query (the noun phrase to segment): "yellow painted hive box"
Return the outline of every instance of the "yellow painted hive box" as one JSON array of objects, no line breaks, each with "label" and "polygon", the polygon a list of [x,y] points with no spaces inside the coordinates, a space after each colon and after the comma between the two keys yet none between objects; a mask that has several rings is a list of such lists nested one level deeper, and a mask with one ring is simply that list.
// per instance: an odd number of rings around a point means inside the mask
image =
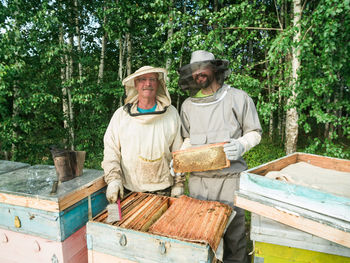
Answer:
[{"label": "yellow painted hive box", "polygon": [[288,226],[258,215],[253,213],[251,219],[251,224],[250,237],[254,244],[254,249],[252,257],[252,263],[293,263],[297,262],[302,263],[350,263],[350,248],[345,247],[313,235]]}]

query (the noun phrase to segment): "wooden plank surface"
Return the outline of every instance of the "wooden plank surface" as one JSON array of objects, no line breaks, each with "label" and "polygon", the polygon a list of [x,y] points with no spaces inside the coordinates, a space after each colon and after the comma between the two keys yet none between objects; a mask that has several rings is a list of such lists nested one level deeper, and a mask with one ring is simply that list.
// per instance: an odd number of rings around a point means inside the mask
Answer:
[{"label": "wooden plank surface", "polygon": [[[332,263],[350,263],[350,258],[346,257],[317,252],[304,249],[302,249],[286,246],[275,245],[267,243],[258,242],[254,242],[254,249],[255,247],[254,256],[255,262],[278,263]],[[262,261],[258,261],[258,259],[262,259]]]},{"label": "wooden plank surface", "polygon": [[350,160],[341,159],[329,157],[310,154],[301,153],[297,153],[297,162],[306,162],[312,165],[314,165],[323,168],[330,169],[343,172],[350,172]]},{"label": "wooden plank surface", "polygon": [[350,224],[346,222],[329,217],[319,215],[310,211],[292,206],[281,202],[269,200],[269,199],[250,193],[240,191],[235,193],[235,205],[242,208],[260,215],[282,223],[312,234],[339,244],[350,248]]},{"label": "wooden plank surface", "polygon": [[77,189],[74,191],[66,195],[62,198],[59,199],[59,210],[61,211],[74,204],[90,195],[106,186],[106,184],[102,176],[99,178],[91,182],[82,189]]},{"label": "wooden plank surface", "polygon": [[51,195],[52,185],[57,179],[56,171],[54,166],[44,165],[36,165],[2,174],[0,182],[0,202],[14,204],[18,201],[18,205],[39,209],[53,211],[57,211],[57,207],[61,211],[83,199],[89,195],[106,186],[103,177],[103,171],[101,170],[85,169],[83,175],[76,177],[71,180],[64,182],[58,184],[57,192]]},{"label": "wooden plank surface", "polygon": [[339,256],[350,257],[350,248],[345,247],[336,243],[330,241],[292,227],[253,213],[251,214],[250,235],[250,239],[255,242],[260,242],[307,250],[324,253],[335,255]]},{"label": "wooden plank surface", "polygon": [[[40,193],[43,195],[30,194],[25,192],[16,192],[6,191],[6,187],[0,194],[0,203],[15,205],[48,211],[55,212],[62,211],[83,199],[106,186],[101,172],[96,170],[86,170],[86,174],[63,183],[58,186],[58,191],[56,195],[49,195],[49,190],[44,193],[46,194]],[[41,169],[42,178],[47,170],[52,173],[52,167],[48,166],[39,166],[44,168]],[[18,173],[21,177],[26,176],[25,169],[20,169],[13,172]],[[11,177],[11,174],[7,173],[0,176],[7,176]],[[33,167],[31,167],[31,171],[35,171]],[[39,193],[40,189],[38,189]]]},{"label": "wooden plank surface", "polygon": [[39,209],[52,212],[59,212],[59,205],[57,201],[47,200],[40,199],[28,196],[23,196],[12,194],[4,193],[0,193],[0,203],[8,204],[10,205],[14,205],[31,208],[35,209]]},{"label": "wooden plank surface", "polygon": [[[64,240],[74,233],[79,229],[84,226],[89,219],[89,203],[88,198],[83,198],[85,199],[79,201],[75,204],[66,209],[62,212],[60,212],[60,221],[61,241]],[[105,189],[101,189],[94,193],[90,196],[91,202],[91,210],[92,216],[95,216],[107,207],[108,202],[105,195]]]},{"label": "wooden plank surface", "polygon": [[284,168],[289,165],[297,162],[298,157],[298,153],[294,153],[292,154],[275,160],[247,170],[246,172],[247,172],[260,175],[265,175],[270,171],[278,171]]},{"label": "wooden plank surface", "polygon": [[183,263],[204,262],[212,262],[213,255],[209,246],[164,237],[143,232],[126,229],[103,223],[89,221],[87,224],[87,238],[88,250],[105,254],[122,259],[127,259],[131,261],[142,262],[179,262]]},{"label": "wooden plank surface", "polygon": [[278,200],[314,211],[348,221],[350,222],[350,198],[334,195],[320,190],[307,187],[264,177],[264,176],[253,174],[245,171],[241,173],[240,182],[240,190],[247,191],[276,200]]},{"label": "wooden plank surface", "polygon": [[97,191],[106,186],[106,184],[103,179],[104,178],[100,178],[95,182],[91,183],[86,189],[75,191],[65,196],[57,202],[57,201],[48,200],[35,198],[31,197],[4,193],[0,193],[0,203],[2,203],[21,206],[31,208],[54,212],[62,211],[67,208],[90,195]]},{"label": "wooden plank surface", "polygon": [[[45,263],[49,262],[72,263],[84,263],[88,261],[87,254],[87,248],[85,238],[86,228],[83,227],[63,242],[59,242],[46,239],[39,237],[29,235],[8,230],[0,229],[0,235],[1,239],[0,246],[0,262],[28,262]],[[55,258],[58,261],[54,261]]]},{"label": "wooden plank surface", "polygon": [[247,170],[247,172],[262,175],[266,175],[270,171],[279,171],[289,165],[298,162],[306,162],[313,165],[328,169],[345,172],[350,172],[350,160],[341,159],[337,158],[330,157],[311,154],[297,152],[280,158],[253,168]]},{"label": "wooden plank surface", "polygon": [[92,250],[88,250],[88,262],[91,263],[102,263],[100,262],[107,263],[138,263],[135,261],[131,261],[127,259],[118,258],[118,257],[107,254]]},{"label": "wooden plank surface", "polygon": [[[61,212],[54,212],[14,205],[6,204],[0,204],[0,228],[8,229],[14,231],[37,236],[56,241],[63,241],[85,225],[88,220],[88,200],[85,198],[72,206]],[[94,216],[105,208],[108,203],[105,196],[105,191],[102,189],[91,195],[91,201],[92,215]],[[14,223],[16,217],[20,224],[17,228]]]}]

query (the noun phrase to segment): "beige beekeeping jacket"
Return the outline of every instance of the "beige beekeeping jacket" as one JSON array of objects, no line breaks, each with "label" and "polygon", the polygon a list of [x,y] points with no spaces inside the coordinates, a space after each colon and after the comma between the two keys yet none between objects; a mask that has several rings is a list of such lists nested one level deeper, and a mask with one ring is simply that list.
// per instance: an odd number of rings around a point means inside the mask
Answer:
[{"label": "beige beekeeping jacket", "polygon": [[131,191],[137,191],[141,192],[150,191],[155,191],[167,188],[172,185],[174,180],[169,171],[169,164],[172,157],[171,152],[179,149],[182,144],[182,138],[180,133],[181,123],[179,115],[175,107],[172,106],[170,96],[166,87],[162,80],[157,93],[157,107],[155,113],[141,114],[137,111],[137,103],[138,99],[137,92],[133,86],[126,86],[126,105],[118,109],[114,114],[109,124],[104,137],[104,158],[102,164],[104,171],[105,180],[107,184],[116,179],[121,179],[125,188]]}]

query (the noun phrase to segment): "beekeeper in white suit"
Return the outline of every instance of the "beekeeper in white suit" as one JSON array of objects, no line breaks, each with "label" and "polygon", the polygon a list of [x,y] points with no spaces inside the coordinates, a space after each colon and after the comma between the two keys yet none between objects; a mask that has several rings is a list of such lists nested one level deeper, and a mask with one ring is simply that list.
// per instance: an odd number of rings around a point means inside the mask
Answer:
[{"label": "beekeeper in white suit", "polygon": [[187,147],[222,142],[229,142],[224,145],[224,150],[230,162],[230,167],[226,169],[203,172],[192,172],[189,179],[189,193],[191,197],[205,200],[220,201],[233,207],[237,214],[228,227],[224,237],[224,254],[223,259],[224,263],[233,262],[246,262],[245,215],[243,210],[233,206],[234,191],[238,189],[240,173],[248,167],[243,159],[242,155],[260,142],[262,130],[253,100],[243,91],[224,84],[224,80],[230,73],[227,60],[216,59],[212,53],[201,50],[192,53],[190,64],[186,65],[179,69],[179,84],[181,88],[190,90],[191,97],[187,98],[182,105],[181,112],[181,117],[183,125],[182,134],[184,138],[184,143]]},{"label": "beekeeper in white suit", "polygon": [[178,196],[183,194],[183,178],[178,174],[174,177],[170,174],[169,165],[172,157],[171,152],[179,149],[182,144],[182,138],[180,133],[181,123],[179,115],[175,107],[171,105],[171,99],[165,84],[167,72],[165,69],[148,66],[144,66],[125,78],[122,83],[125,87],[126,96],[125,105],[117,109],[110,122],[104,136],[104,156],[102,164],[104,171],[104,178],[107,185],[106,197],[110,203],[116,203],[118,196],[123,198],[124,188],[128,191],[148,192],[165,195]]}]

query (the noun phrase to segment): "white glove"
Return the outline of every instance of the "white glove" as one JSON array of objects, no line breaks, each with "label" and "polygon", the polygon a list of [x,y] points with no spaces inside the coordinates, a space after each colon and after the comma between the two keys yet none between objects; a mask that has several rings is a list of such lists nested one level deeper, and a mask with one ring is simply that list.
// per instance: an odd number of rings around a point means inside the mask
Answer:
[{"label": "white glove", "polygon": [[170,169],[170,173],[174,178],[176,175],[173,168],[173,160],[172,158],[169,165]]},{"label": "white glove", "polygon": [[122,182],[120,179],[116,179],[109,183],[107,187],[106,196],[107,200],[112,204],[117,202],[118,196],[122,199],[124,195],[124,191],[123,187]]},{"label": "white glove", "polygon": [[224,147],[224,151],[228,159],[232,161],[234,160],[238,160],[241,156],[244,151],[244,147],[243,146],[239,141],[235,139],[231,139],[231,141],[223,146]]},{"label": "white glove", "polygon": [[192,147],[190,140],[190,138],[185,138],[185,140],[183,142],[182,147],[181,145],[180,150],[184,150],[188,149]]},{"label": "white glove", "polygon": [[171,190],[171,197],[178,197],[184,194],[184,189],[183,184],[177,184],[173,185],[173,186]]}]

